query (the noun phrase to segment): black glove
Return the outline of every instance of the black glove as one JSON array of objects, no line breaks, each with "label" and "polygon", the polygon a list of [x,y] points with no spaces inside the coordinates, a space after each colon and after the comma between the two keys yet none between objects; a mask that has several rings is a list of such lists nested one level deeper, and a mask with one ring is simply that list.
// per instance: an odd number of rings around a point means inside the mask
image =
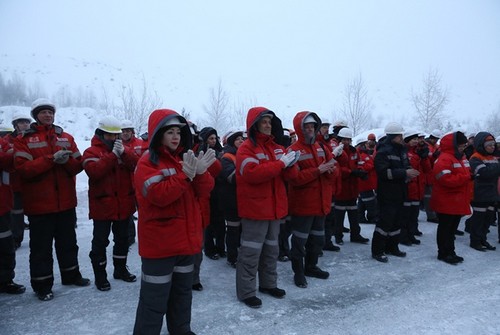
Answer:
[{"label": "black glove", "polygon": [[424,146],[417,149],[416,152],[419,156],[419,157],[423,159],[428,158],[429,154],[429,150],[428,146]]},{"label": "black glove", "polygon": [[360,169],[356,169],[351,171],[351,175],[352,175],[359,178],[363,180],[366,180],[368,177],[368,173],[365,171]]}]

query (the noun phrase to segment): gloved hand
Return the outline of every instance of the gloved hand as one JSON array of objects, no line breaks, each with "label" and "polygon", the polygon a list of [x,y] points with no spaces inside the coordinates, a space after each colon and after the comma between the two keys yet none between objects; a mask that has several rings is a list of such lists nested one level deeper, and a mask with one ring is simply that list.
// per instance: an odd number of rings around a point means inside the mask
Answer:
[{"label": "gloved hand", "polygon": [[187,177],[191,180],[193,180],[196,174],[196,168],[198,161],[194,154],[192,150],[189,150],[189,151],[183,154],[182,170]]},{"label": "gloved hand", "polygon": [[291,166],[295,164],[299,159],[301,155],[301,153],[298,149],[296,152],[295,150],[295,157],[293,161],[291,162],[289,166]]},{"label": "gloved hand", "polygon": [[439,156],[441,152],[440,150],[436,150],[432,155],[433,159],[437,159]]},{"label": "gloved hand", "polygon": [[286,168],[290,166],[293,162],[295,159],[296,154],[295,151],[290,151],[290,152],[281,156],[280,161],[282,161],[284,164],[284,168]]},{"label": "gloved hand", "polygon": [[202,150],[199,154],[197,158],[196,174],[202,174],[206,172],[208,168],[209,167],[215,162],[216,158],[215,152],[213,149],[209,148],[205,154]]},{"label": "gloved hand", "polygon": [[429,157],[429,149],[427,145],[425,145],[418,148],[417,148],[416,152],[420,158],[424,159]]},{"label": "gloved hand", "polygon": [[344,145],[345,144],[341,143],[336,147],[334,148],[332,154],[333,152],[334,157],[338,157],[342,154],[344,146]]},{"label": "gloved hand", "polygon": [[53,154],[53,161],[57,164],[64,164],[68,162],[70,155],[72,153],[70,150],[62,149]]},{"label": "gloved hand", "polygon": [[367,178],[368,174],[366,171],[359,169],[355,169],[351,171],[351,175],[352,175],[361,179],[365,180]]},{"label": "gloved hand", "polygon": [[116,139],[114,143],[114,145],[112,151],[118,158],[122,155],[124,151],[124,147],[121,139]]}]

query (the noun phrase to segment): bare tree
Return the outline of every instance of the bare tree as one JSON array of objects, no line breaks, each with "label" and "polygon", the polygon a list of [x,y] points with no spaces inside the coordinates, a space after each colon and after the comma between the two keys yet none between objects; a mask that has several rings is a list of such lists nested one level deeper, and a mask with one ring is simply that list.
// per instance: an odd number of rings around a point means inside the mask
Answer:
[{"label": "bare tree", "polygon": [[491,133],[495,136],[499,136],[500,134],[500,103],[496,111],[492,111],[486,118],[484,127],[482,128]]},{"label": "bare tree", "polygon": [[136,133],[140,134],[143,130],[147,129],[147,119],[150,113],[162,105],[162,101],[157,92],[156,91],[150,92],[146,79],[143,76],[142,83],[142,90],[137,96],[134,89],[131,85],[123,86],[120,94],[121,106],[118,110],[115,107],[115,115],[124,119],[128,119],[135,125]]},{"label": "bare tree", "polygon": [[243,129],[246,129],[246,119],[248,111],[250,108],[257,105],[255,99],[249,99],[246,101],[239,100],[233,104],[232,112],[230,118],[230,123],[232,127],[243,127]]},{"label": "bare tree", "polygon": [[346,85],[342,104],[337,113],[346,121],[348,125],[353,131],[354,136],[366,129],[371,123],[371,119],[372,105],[371,100],[368,96],[368,92],[361,74],[358,75],[358,76],[350,80]]},{"label": "bare tree", "polygon": [[415,92],[412,90],[411,95],[411,99],[416,110],[418,123],[424,131],[431,131],[437,128],[442,128],[442,124],[445,116],[444,113],[444,109],[448,102],[449,102],[447,89],[442,89],[441,76],[438,70],[431,68],[423,79],[423,86],[420,92]]},{"label": "bare tree", "polygon": [[217,87],[210,90],[210,102],[208,107],[206,106],[203,107],[207,116],[205,122],[206,126],[210,126],[216,129],[219,135],[224,134],[230,126],[230,116],[227,110],[227,106],[229,102],[229,96],[223,87],[221,79],[219,81]]}]

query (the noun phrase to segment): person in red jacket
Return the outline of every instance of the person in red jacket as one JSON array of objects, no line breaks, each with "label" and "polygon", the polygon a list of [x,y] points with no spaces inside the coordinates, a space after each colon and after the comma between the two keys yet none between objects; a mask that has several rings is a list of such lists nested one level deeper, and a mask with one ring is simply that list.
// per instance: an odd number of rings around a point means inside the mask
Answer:
[{"label": "person in red jacket", "polygon": [[467,144],[467,137],[460,131],[444,135],[440,142],[441,153],[439,157],[435,162],[433,169],[434,179],[430,203],[431,208],[436,212],[439,221],[437,229],[437,240],[438,254],[437,258],[449,264],[456,264],[462,262],[464,259],[455,253],[454,235],[462,216],[471,214],[469,204],[471,189],[471,173],[469,168],[469,164],[464,154],[464,150]]},{"label": "person in red jacket", "polygon": [[287,292],[277,287],[277,260],[279,252],[278,239],[280,220],[288,214],[288,200],[284,181],[286,176],[296,174],[296,169],[290,169],[297,157],[294,151],[285,154],[285,148],[280,144],[283,136],[283,130],[280,119],[271,111],[264,107],[253,107],[247,112],[247,138],[237,151],[236,158],[236,176],[238,211],[241,221],[242,232],[241,241],[236,270],[236,289],[238,299],[250,307],[255,308],[261,307],[262,303],[256,295],[256,276],[259,272],[259,291],[277,298],[283,298]]},{"label": "person in red jacket", "polygon": [[[13,194],[13,207],[11,211],[11,226],[16,249],[20,247],[22,242],[24,239],[24,231],[26,227],[25,218],[22,202],[21,185],[19,174],[13,168],[9,173],[10,184]],[[14,143],[14,139],[20,134],[29,128],[32,121],[31,117],[23,113],[15,113],[12,118],[12,124],[15,131],[3,138],[8,142],[9,149],[13,149]]]},{"label": "person in red jacket", "polygon": [[43,301],[51,300],[53,296],[52,288],[54,279],[53,268],[52,246],[54,241],[63,285],[89,286],[90,280],[81,276],[78,263],[78,248],[75,229],[76,221],[76,207],[77,203],[75,179],[76,175],[82,171],[81,156],[73,137],[58,126],[54,125],[55,105],[46,99],[42,98],[34,101],[31,111],[31,116],[36,122],[14,140],[14,167],[20,175],[22,184],[22,201],[30,226],[30,265],[31,285],[38,298]]},{"label": "person in red jacket", "polygon": [[142,263],[142,276],[140,294],[133,334],[160,334],[165,314],[169,334],[190,334],[193,264],[194,255],[201,252],[203,236],[203,228],[199,198],[208,198],[215,182],[207,169],[215,160],[215,152],[210,149],[205,153],[196,157],[191,149],[192,144],[191,133],[184,117],[169,109],[160,109],[152,112],[148,120],[149,150],[139,160],[135,174],[135,187],[138,204],[138,245]]},{"label": "person in red jacket", "polygon": [[418,131],[412,130],[407,130],[404,135],[403,139],[406,145],[408,158],[411,167],[419,172],[419,175],[407,182],[407,191],[405,200],[403,204],[403,209],[400,218],[400,225],[401,229],[400,236],[400,243],[408,246],[421,244],[419,240],[415,237],[418,233],[418,219],[420,203],[423,198],[425,185],[423,181],[425,174],[432,170],[429,158],[429,150],[426,145],[422,146],[418,146]]},{"label": "person in red jacket", "polygon": [[287,149],[291,151],[301,152],[299,160],[293,168],[298,170],[296,178],[288,180],[289,213],[291,217],[292,234],[290,255],[295,285],[301,288],[307,288],[306,276],[324,279],[329,278],[329,273],[320,269],[318,265],[318,258],[325,243],[324,228],[325,217],[331,210],[333,172],[335,168],[335,162],[329,148],[323,147],[315,140],[322,121],[316,113],[304,111],[297,114],[293,121],[298,140]]},{"label": "person in red jacket", "polygon": [[100,120],[99,124],[91,141],[91,146],[83,152],[83,166],[88,176],[89,189],[88,193],[89,199],[89,216],[93,221],[93,232],[92,247],[89,254],[94,272],[95,278],[95,284],[98,290],[103,291],[111,290],[111,286],[107,278],[106,267],[107,263],[106,248],[109,244],[109,236],[112,229],[114,243],[113,252],[114,278],[123,280],[127,282],[136,282],[136,276],[129,273],[126,265],[128,250],[128,229],[129,219],[135,211],[135,204],[134,189],[132,185],[132,175],[139,157],[132,150],[124,146],[119,138],[121,132],[120,121],[111,115]]},{"label": "person in red jacket", "polygon": [[[438,157],[440,153],[438,142],[442,135],[440,130],[436,129],[431,132],[431,133],[425,140],[425,144],[427,144],[429,149],[429,158],[431,165],[431,171],[425,175],[425,189],[424,193],[423,206],[426,213],[427,222],[439,223],[436,214],[430,207],[430,199],[432,192],[432,187],[434,180],[434,176],[432,170],[435,161]],[[460,231],[463,234],[464,233]]]},{"label": "person in red jacket", "polygon": [[358,139],[356,146],[359,156],[358,167],[367,173],[367,177],[362,179],[358,180],[359,189],[358,208],[359,223],[376,223],[378,220],[378,211],[376,199],[377,177],[374,164],[375,146],[374,146],[376,138],[374,134],[369,134],[366,139]]},{"label": "person in red jacket", "polygon": [[[121,124],[121,133],[120,137],[125,148],[131,149],[134,154],[139,158],[141,157],[143,153],[147,150],[147,143],[142,139],[135,136],[135,128],[130,120],[123,120]],[[130,246],[135,243],[136,235],[136,228],[134,220],[134,215],[132,214],[129,219],[128,228],[128,245]]]},{"label": "person in red jacket", "polygon": [[362,237],[356,202],[359,194],[358,179],[362,178],[366,179],[368,174],[358,166],[359,158],[357,151],[351,144],[353,135],[351,128],[343,128],[338,132],[337,137],[343,146],[343,153],[337,157],[342,178],[342,184],[340,193],[336,196],[336,200],[334,208],[334,214],[335,218],[334,223],[334,232],[336,243],[342,245],[343,243],[343,222],[347,211],[350,228],[350,242],[365,244],[369,242],[369,238]]},{"label": "person in red jacket", "polygon": [[12,149],[4,139],[0,139],[0,227],[0,293],[15,294],[20,294],[25,292],[25,286],[18,284],[13,281],[15,274],[16,259],[14,239],[10,226],[10,213],[13,203],[11,186],[8,183],[9,179],[6,175],[8,170],[12,169],[13,162],[12,155]]}]

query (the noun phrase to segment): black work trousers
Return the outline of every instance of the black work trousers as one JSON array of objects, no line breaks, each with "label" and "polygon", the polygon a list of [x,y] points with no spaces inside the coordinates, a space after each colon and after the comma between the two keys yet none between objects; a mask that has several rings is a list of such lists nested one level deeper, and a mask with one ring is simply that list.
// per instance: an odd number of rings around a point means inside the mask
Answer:
[{"label": "black work trousers", "polygon": [[399,250],[400,227],[399,224],[403,209],[403,202],[397,203],[379,201],[379,220],[376,225],[373,236],[372,243],[372,255],[379,255],[386,252],[391,252]]},{"label": "black work trousers", "polygon": [[94,220],[93,229],[92,247],[89,255],[93,264],[103,264],[106,260],[106,249],[110,242],[109,237],[111,230],[113,233],[113,239],[114,243],[113,250],[113,258],[122,259],[126,257],[128,253],[129,222],[129,218],[117,221],[109,220]]},{"label": "black work trousers", "polygon": [[34,292],[50,290],[52,288],[54,279],[53,274],[53,252],[52,245],[54,244],[63,284],[72,282],[81,276],[78,264],[78,248],[75,229],[76,221],[76,212],[74,208],[65,211],[39,215],[29,215],[28,218],[30,226],[30,266],[31,284]]},{"label": "black work trousers", "polygon": [[182,255],[156,259],[142,258],[142,273],[140,294],[133,334],[138,335],[143,335],[160,334],[165,314],[168,331],[170,335],[183,334],[190,332],[192,297],[192,293],[193,255]]},{"label": "black work trousers", "polygon": [[457,230],[461,217],[460,215],[455,215],[439,213],[436,213],[439,223],[438,223],[436,240],[437,238],[438,255],[441,259],[451,254],[451,256],[455,255],[455,231]]},{"label": "black work trousers", "polygon": [[10,213],[6,213],[0,216],[0,283],[6,283],[11,281],[14,277],[14,271],[16,263],[15,258],[15,252],[14,241],[12,233],[10,229]]}]

